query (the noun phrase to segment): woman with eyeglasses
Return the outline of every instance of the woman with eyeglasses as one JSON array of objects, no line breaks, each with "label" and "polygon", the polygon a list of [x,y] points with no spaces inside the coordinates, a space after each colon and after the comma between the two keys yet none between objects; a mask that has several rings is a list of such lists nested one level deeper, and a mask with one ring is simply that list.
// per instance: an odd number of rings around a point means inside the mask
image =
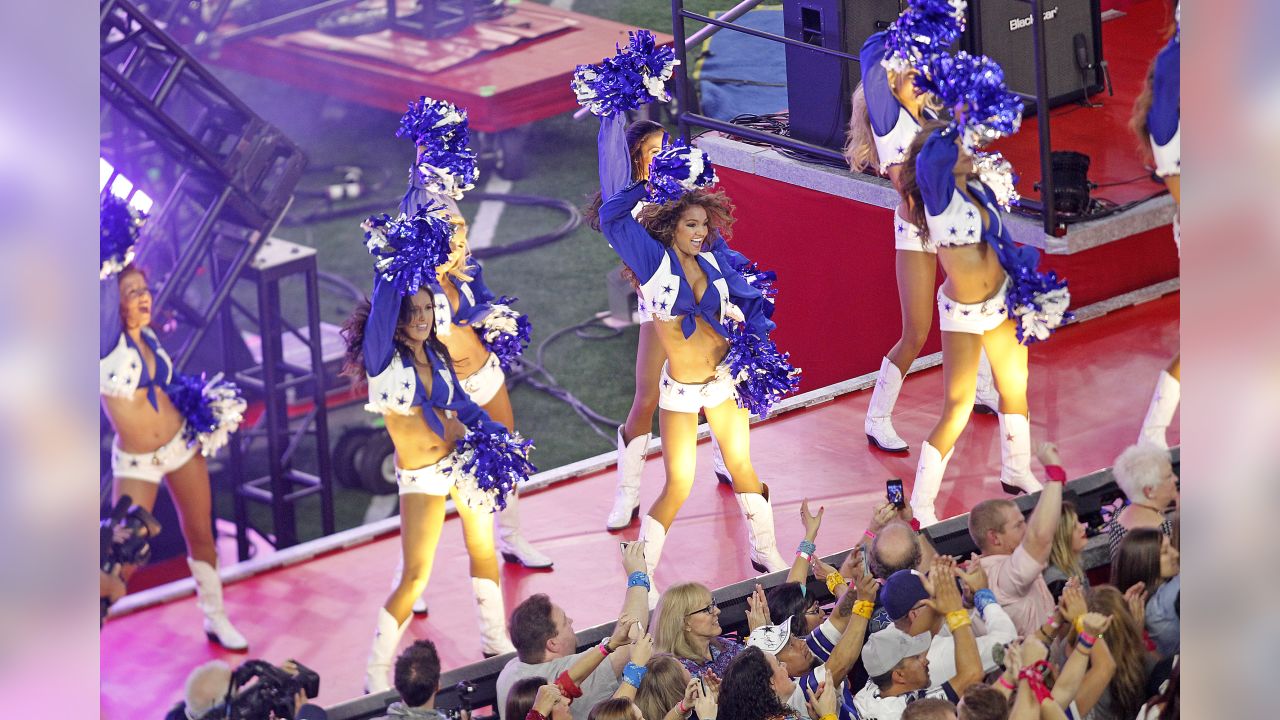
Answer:
[{"label": "woman with eyeglasses", "polygon": [[[722,630],[719,620],[720,610],[714,601],[710,590],[702,583],[690,582],[674,585],[663,592],[656,608],[651,628],[654,632],[655,652],[672,654],[695,678],[709,673],[721,678],[728,665],[744,647],[738,640],[721,636]],[[767,609],[762,588],[758,586],[749,601],[748,625],[750,630],[767,623]]]},{"label": "woman with eyeglasses", "polygon": [[[225,614],[213,529],[210,478],[206,459],[233,433],[245,406],[237,394],[224,397],[224,407],[236,416],[233,422],[211,431],[207,424],[208,394],[217,382],[202,388],[203,380],[180,375],[151,327],[153,300],[146,275],[132,260],[132,248],[142,221],[122,200],[109,196],[102,204],[102,255],[100,361],[100,401],[115,433],[112,449],[113,503],[126,495],[148,511],[153,509],[161,480],[166,481],[175,504],[188,553],[187,562],[196,584],[197,603],[204,615],[203,627],[208,639],[231,651],[247,651],[248,643]],[[186,416],[194,412],[206,415],[190,421]]]}]

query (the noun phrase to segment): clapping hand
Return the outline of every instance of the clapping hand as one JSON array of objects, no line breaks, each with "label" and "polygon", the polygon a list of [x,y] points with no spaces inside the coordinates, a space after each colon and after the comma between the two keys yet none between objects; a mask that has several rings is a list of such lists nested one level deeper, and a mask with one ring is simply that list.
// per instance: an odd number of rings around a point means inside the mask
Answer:
[{"label": "clapping hand", "polygon": [[971,593],[975,593],[983,589],[988,589],[989,585],[987,576],[976,552],[972,553],[968,562],[963,566],[957,566],[956,575],[962,580]]},{"label": "clapping hand", "polygon": [[772,624],[768,603],[762,585],[757,583],[751,595],[747,597],[748,609],[746,614],[748,625],[751,630],[767,625]]},{"label": "clapping hand", "polygon": [[1145,608],[1147,597],[1145,590],[1145,582],[1139,581],[1126,590],[1124,594],[1124,599],[1129,610],[1139,627],[1145,626]]},{"label": "clapping hand", "polygon": [[821,718],[836,715],[838,710],[837,695],[833,688],[833,683],[828,681],[819,684],[817,693],[806,691],[809,714],[810,718]]}]

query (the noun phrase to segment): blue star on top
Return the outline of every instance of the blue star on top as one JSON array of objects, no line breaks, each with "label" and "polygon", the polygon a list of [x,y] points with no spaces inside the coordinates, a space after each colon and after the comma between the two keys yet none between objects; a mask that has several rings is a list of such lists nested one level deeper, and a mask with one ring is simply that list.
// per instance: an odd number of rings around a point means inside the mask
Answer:
[{"label": "blue star on top", "polygon": [[973,228],[969,228],[965,234],[969,237],[974,237],[975,233],[975,229]]},{"label": "blue star on top", "polygon": [[966,217],[970,219],[972,219],[975,217],[975,213],[973,209],[971,208],[970,208],[966,210]]},{"label": "blue star on top", "polygon": [[408,381],[404,381],[403,384],[404,389],[410,389],[411,385],[412,384]]},{"label": "blue star on top", "polygon": [[389,393],[385,392],[381,393],[381,399],[386,402],[389,398]]},{"label": "blue star on top", "polygon": [[670,293],[674,291],[674,287],[671,285],[666,285],[663,289],[663,293],[665,294]]},{"label": "blue star on top", "polygon": [[397,399],[397,404],[405,404],[406,400],[403,396],[398,396]]},{"label": "blue star on top", "polygon": [[669,309],[668,308],[668,303],[665,301],[661,301],[663,302],[658,303],[659,307],[663,310]]},{"label": "blue star on top", "polygon": [[950,236],[956,236],[958,233],[956,227],[952,226],[953,227],[950,227],[948,231]]},{"label": "blue star on top", "polygon": [[686,394],[685,393],[685,388],[683,387],[679,387],[681,388],[677,388],[677,394],[682,395]]}]

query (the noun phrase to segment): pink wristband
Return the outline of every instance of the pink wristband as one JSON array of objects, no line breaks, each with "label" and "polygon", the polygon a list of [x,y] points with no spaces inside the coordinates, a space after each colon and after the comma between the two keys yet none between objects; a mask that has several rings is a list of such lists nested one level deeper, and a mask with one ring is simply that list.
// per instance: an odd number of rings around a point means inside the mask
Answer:
[{"label": "pink wristband", "polygon": [[1067,476],[1064,469],[1060,466],[1056,465],[1045,466],[1045,472],[1046,476],[1050,481],[1064,483],[1067,481]]},{"label": "pink wristband", "polygon": [[876,538],[876,534],[869,529],[864,531],[864,535],[869,539],[873,540]]}]

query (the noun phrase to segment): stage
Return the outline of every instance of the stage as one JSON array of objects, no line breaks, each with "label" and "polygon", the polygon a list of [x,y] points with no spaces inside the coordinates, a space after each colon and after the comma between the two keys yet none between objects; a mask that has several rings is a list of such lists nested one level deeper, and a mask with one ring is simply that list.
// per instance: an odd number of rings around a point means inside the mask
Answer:
[{"label": "stage", "polygon": [[[780,548],[787,557],[803,534],[797,507],[804,498],[827,509],[818,552],[834,552],[856,542],[889,476],[912,480],[919,446],[941,408],[942,372],[936,367],[913,373],[906,381],[894,418],[898,430],[913,446],[911,454],[890,455],[869,449],[861,429],[870,391],[840,392],[869,383],[864,377],[808,393],[812,406],[794,409],[757,424],[752,435],[755,467],[772,490]],[[1176,292],[1136,305],[1098,305],[1046,343],[1032,347],[1030,401],[1034,441],[1052,440],[1058,443],[1068,475],[1073,478],[1110,466],[1115,456],[1136,438],[1156,376],[1178,349],[1179,296]],[[399,537],[395,532],[227,584],[227,611],[251,643],[250,655],[275,662],[296,658],[321,673],[320,704],[333,704],[359,695],[376,610],[384,600],[399,555]],[[613,535],[602,528],[612,500],[615,474],[609,467],[527,493],[522,505],[524,533],[557,561],[553,572],[534,572],[505,564],[503,589],[509,609],[527,595],[545,591],[566,609],[579,629],[614,619],[624,586],[617,542],[636,538],[638,526]],[[199,664],[220,656],[234,665],[244,659],[207,643],[199,628],[200,614],[189,592],[177,599],[109,619],[101,634],[102,717],[122,719],[158,717],[179,698],[186,673]],[[660,588],[688,579],[719,587],[754,575],[747,558],[746,528],[730,490],[716,483],[711,475],[708,442],[700,445],[699,480],[671,532],[656,580]],[[432,615],[412,621],[404,643],[423,636],[436,642],[445,670],[481,660],[459,523],[448,519],[427,595]],[[940,516],[960,514],[981,499],[1000,496],[998,426],[993,417],[976,416],[958,444],[937,504]],[[653,502],[662,484],[661,456],[655,453],[645,467],[641,507]],[[1168,435],[1171,446],[1180,441],[1176,420]]]}]

